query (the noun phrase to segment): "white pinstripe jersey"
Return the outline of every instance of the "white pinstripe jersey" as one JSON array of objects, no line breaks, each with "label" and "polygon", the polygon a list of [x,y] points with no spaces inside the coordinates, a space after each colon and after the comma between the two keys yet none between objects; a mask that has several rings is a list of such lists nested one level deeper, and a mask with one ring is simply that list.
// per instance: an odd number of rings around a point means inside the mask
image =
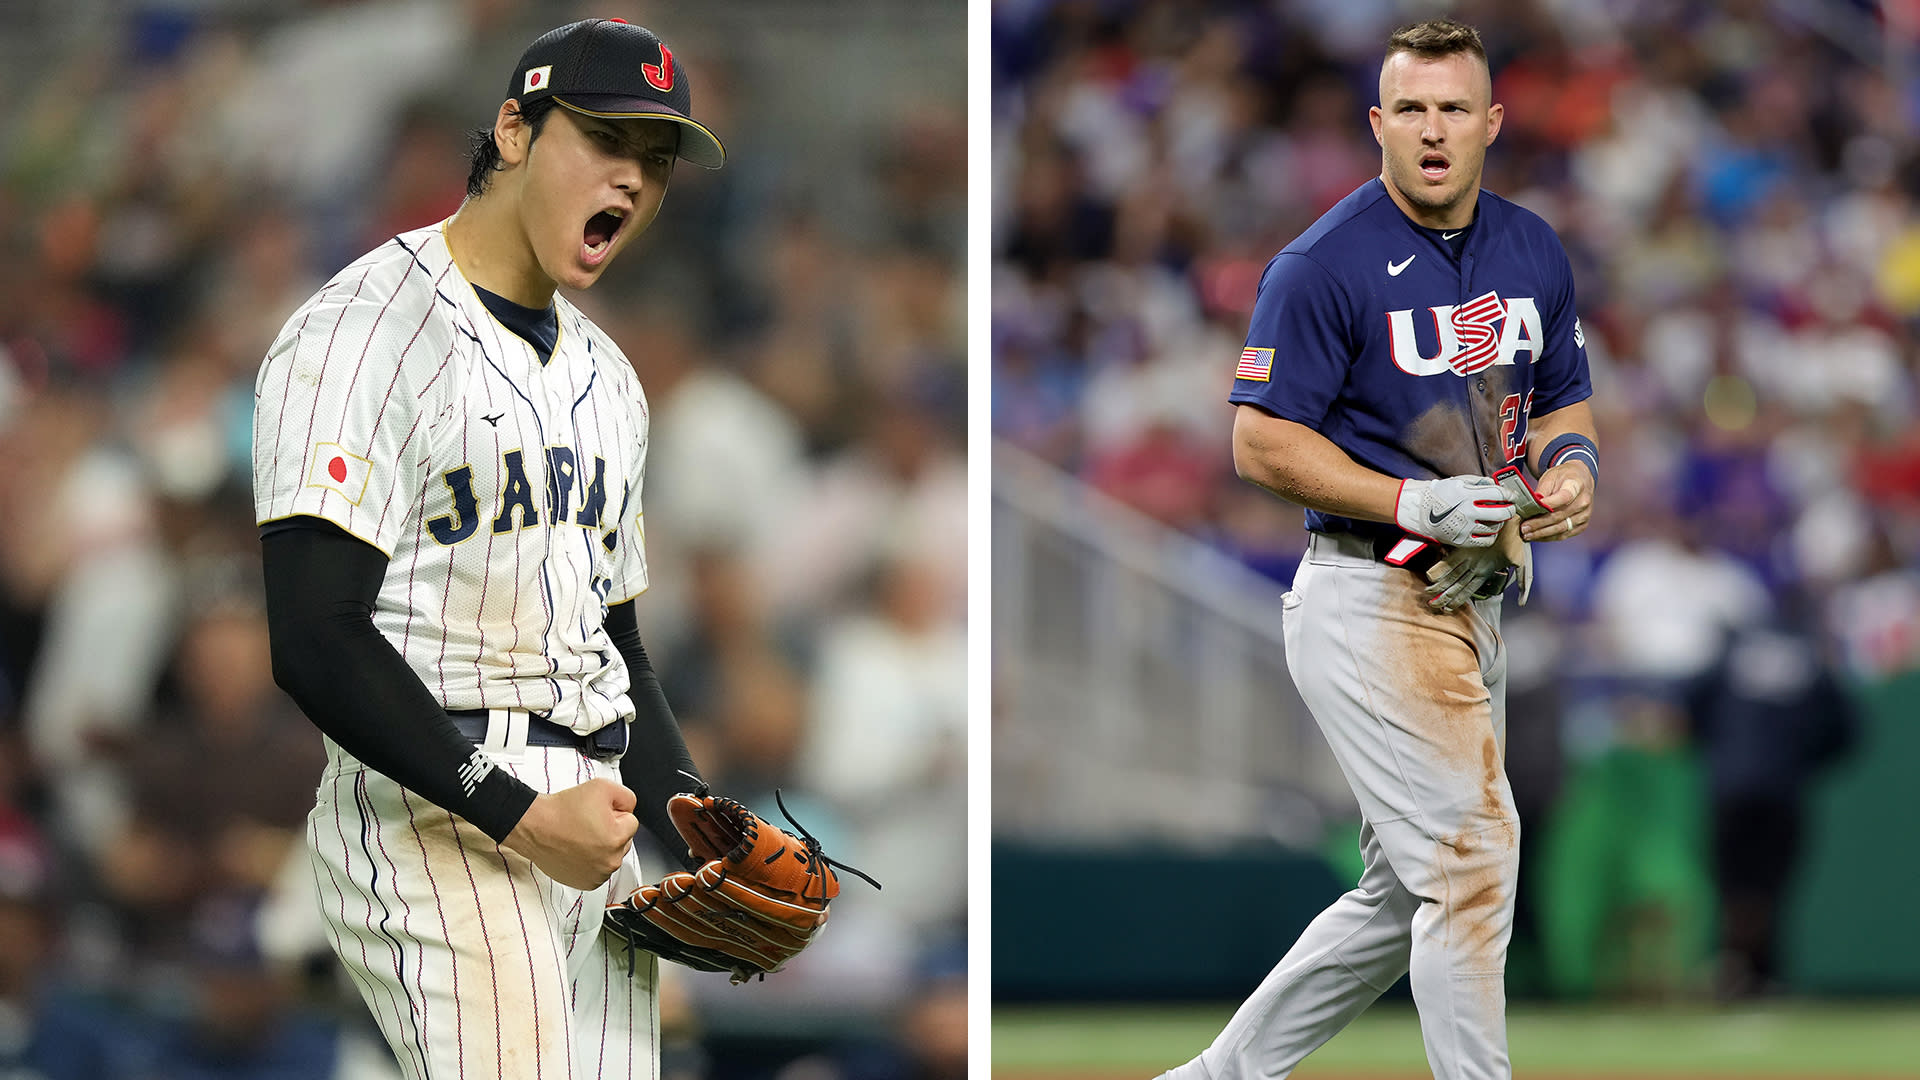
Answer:
[{"label": "white pinstripe jersey", "polygon": [[649,414],[638,380],[620,350],[575,307],[556,294],[559,340],[546,365],[529,344],[494,320],[450,256],[441,224],[397,236],[344,269],[290,317],[269,351],[256,380],[253,461],[257,520],[263,523],[298,515],[321,517],[389,554],[373,622],[448,709],[512,707],[549,711],[583,734],[632,715],[626,669],[602,625],[606,605],[632,598],[647,588],[640,503]]}]

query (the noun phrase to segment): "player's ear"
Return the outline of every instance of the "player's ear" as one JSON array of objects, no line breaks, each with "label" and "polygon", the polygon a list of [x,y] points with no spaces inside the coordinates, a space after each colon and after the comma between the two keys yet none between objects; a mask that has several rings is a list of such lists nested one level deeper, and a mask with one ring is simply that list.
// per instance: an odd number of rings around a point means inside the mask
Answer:
[{"label": "player's ear", "polygon": [[1369,120],[1377,144],[1384,145],[1382,134],[1383,113],[1379,105],[1369,108]]},{"label": "player's ear", "polygon": [[1496,139],[1500,131],[1504,112],[1503,105],[1497,103],[1490,105],[1488,112],[1488,129],[1486,139],[1486,145],[1490,146]]},{"label": "player's ear", "polygon": [[493,130],[493,136],[502,162],[508,166],[516,166],[525,161],[531,140],[531,128],[522,118],[517,100],[508,98],[500,107]]}]

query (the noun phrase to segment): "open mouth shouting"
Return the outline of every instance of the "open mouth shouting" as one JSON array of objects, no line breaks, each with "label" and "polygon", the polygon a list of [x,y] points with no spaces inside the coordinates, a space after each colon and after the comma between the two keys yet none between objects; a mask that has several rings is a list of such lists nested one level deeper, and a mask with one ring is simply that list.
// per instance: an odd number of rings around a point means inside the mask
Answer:
[{"label": "open mouth shouting", "polygon": [[1436,183],[1443,182],[1450,174],[1450,162],[1441,152],[1429,150],[1424,153],[1418,160],[1420,174],[1430,182]]},{"label": "open mouth shouting", "polygon": [[597,266],[603,262],[612,248],[614,240],[625,225],[628,211],[625,207],[609,207],[598,212],[588,219],[583,229],[582,260],[587,266]]}]

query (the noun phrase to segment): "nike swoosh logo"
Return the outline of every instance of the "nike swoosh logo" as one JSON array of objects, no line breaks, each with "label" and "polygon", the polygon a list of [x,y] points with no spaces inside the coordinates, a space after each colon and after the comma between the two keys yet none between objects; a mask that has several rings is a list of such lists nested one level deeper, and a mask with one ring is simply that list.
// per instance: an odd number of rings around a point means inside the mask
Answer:
[{"label": "nike swoosh logo", "polygon": [[1455,236],[1459,235],[1458,231],[1451,233],[1443,233],[1442,240],[1450,240]]},{"label": "nike swoosh logo", "polygon": [[1457,509],[1459,504],[1457,503],[1438,513],[1429,512],[1429,525],[1436,526],[1442,523],[1447,516]]},{"label": "nike swoosh logo", "polygon": [[1401,262],[1396,264],[1390,262],[1387,266],[1388,275],[1397,277],[1418,256],[1417,255],[1411,255]]}]

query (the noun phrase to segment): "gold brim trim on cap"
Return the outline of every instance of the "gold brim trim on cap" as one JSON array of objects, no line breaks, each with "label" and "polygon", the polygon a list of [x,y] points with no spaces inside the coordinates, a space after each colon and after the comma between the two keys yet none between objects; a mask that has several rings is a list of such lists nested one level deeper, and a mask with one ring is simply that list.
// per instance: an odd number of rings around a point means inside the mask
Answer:
[{"label": "gold brim trim on cap", "polygon": [[[602,118],[649,118],[667,120],[693,127],[710,138],[721,157],[721,164],[708,165],[698,161],[692,161],[696,166],[712,169],[720,168],[725,162],[726,152],[724,145],[710,129],[696,121],[670,112],[642,111],[614,112],[588,109],[571,103],[556,95],[553,100],[560,105],[576,113]],[[693,160],[680,155],[683,160]]]}]

